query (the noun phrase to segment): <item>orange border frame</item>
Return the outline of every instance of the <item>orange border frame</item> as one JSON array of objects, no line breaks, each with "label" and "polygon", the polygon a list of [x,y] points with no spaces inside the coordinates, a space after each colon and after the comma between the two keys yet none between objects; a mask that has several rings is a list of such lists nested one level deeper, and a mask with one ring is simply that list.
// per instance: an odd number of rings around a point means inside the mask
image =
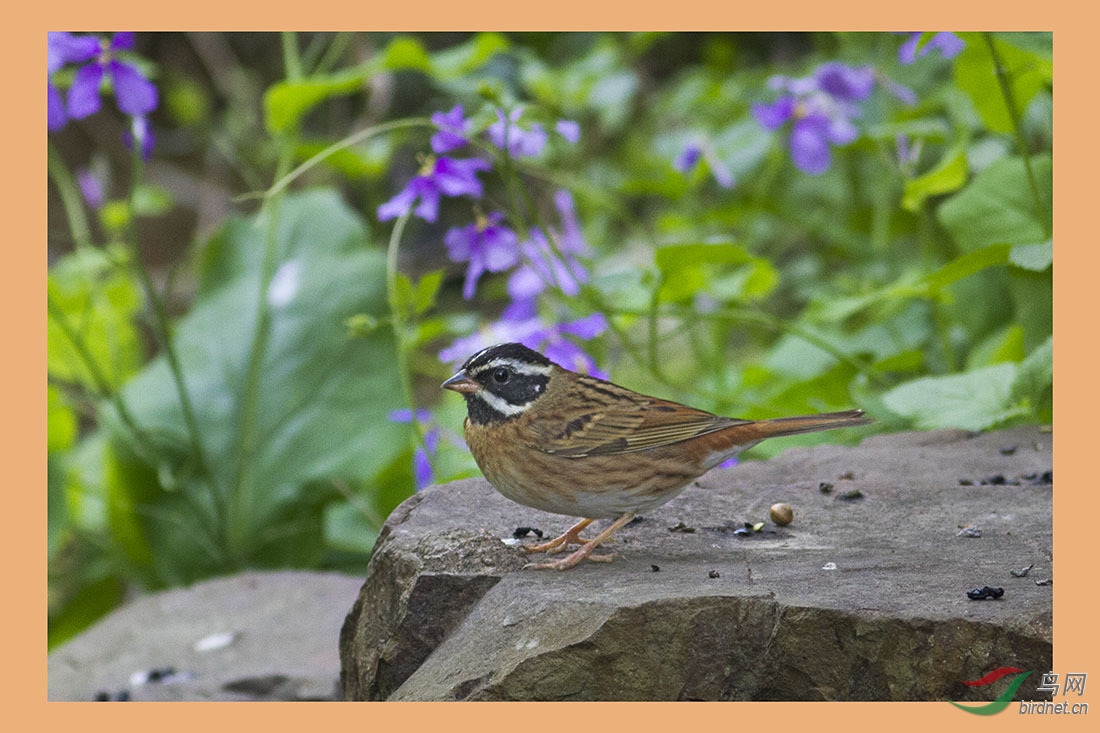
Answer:
[{"label": "orange border frame", "polygon": [[10,718],[80,731],[129,729],[194,731],[197,726],[224,729],[297,730],[344,724],[350,728],[520,730],[571,724],[591,728],[731,730],[765,722],[791,730],[879,723],[901,730],[944,723],[955,728],[986,725],[1035,728],[1039,721],[1007,711],[990,719],[964,715],[946,703],[759,703],[731,704],[621,703],[375,704],[368,707],[313,702],[287,706],[177,703],[169,716],[163,706],[138,705],[86,707],[84,703],[46,703],[45,455],[43,393],[22,385],[44,383],[46,350],[42,237],[46,226],[44,114],[25,111],[45,108],[40,77],[23,73],[27,66],[45,65],[45,31],[72,29],[139,30],[181,29],[410,30],[711,30],[842,29],[853,30],[1053,30],[1055,35],[1056,74],[1063,93],[1057,97],[1055,120],[1057,146],[1074,154],[1057,156],[1054,186],[1058,258],[1054,310],[1059,331],[1055,402],[1060,427],[1055,452],[1062,496],[1054,502],[1057,557],[1054,672],[1092,672],[1100,685],[1097,635],[1089,623],[1091,594],[1097,575],[1091,534],[1098,492],[1089,479],[1097,376],[1091,368],[1094,314],[1088,281],[1097,257],[1097,237],[1085,218],[1095,212],[1095,119],[1089,113],[1096,96],[1094,24],[1067,7],[1010,0],[964,2],[937,0],[895,6],[864,0],[843,5],[797,0],[762,5],[686,0],[670,5],[603,5],[586,0],[559,0],[545,4],[478,0],[392,4],[332,2],[275,6],[191,0],[186,7],[121,0],[108,5],[58,0],[24,9],[13,18],[4,52],[12,107],[4,122],[12,141],[2,197],[11,231],[4,248],[15,261],[0,292],[9,343],[5,391],[13,407],[6,454],[13,469],[6,484],[7,528],[2,534],[7,568],[9,629],[3,674]]}]

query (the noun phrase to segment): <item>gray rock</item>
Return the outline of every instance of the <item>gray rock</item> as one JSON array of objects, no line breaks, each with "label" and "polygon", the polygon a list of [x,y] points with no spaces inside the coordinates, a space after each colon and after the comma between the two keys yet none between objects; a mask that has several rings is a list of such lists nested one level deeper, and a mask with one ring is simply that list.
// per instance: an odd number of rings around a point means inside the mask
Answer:
[{"label": "gray rock", "polygon": [[123,692],[130,700],[325,700],[337,697],[339,663],[336,643],[340,624],[361,583],[361,579],[333,574],[284,571],[280,572],[249,572],[146,596],[117,609],[88,630],[50,653],[48,660],[48,700],[88,701],[101,693],[113,699]]},{"label": "gray rock", "polygon": [[[988,700],[1000,693],[960,684],[1009,664],[1034,673],[1017,692],[1018,699],[1044,699],[1034,688],[1051,665],[1052,588],[1035,582],[1052,576],[1051,455],[1052,434],[1025,427],[975,436],[958,430],[873,436],[858,447],[821,446],[788,450],[776,458],[711,472],[677,498],[615,534],[613,563],[585,563],[565,572],[521,570],[528,558],[507,542],[517,526],[539,527],[548,538],[564,531],[575,520],[511,504],[480,478],[429,488],[402,504],[388,519],[374,551],[366,580],[340,634],[341,679],[346,700]],[[784,528],[766,521],[770,505],[782,500],[794,507],[794,521]],[[967,590],[988,585],[1005,589],[1000,600],[970,601]],[[743,537],[734,533],[746,522],[766,522],[764,529]],[[1035,563],[1027,578],[1009,572]],[[967,525],[982,530],[976,538],[960,532]]]}]

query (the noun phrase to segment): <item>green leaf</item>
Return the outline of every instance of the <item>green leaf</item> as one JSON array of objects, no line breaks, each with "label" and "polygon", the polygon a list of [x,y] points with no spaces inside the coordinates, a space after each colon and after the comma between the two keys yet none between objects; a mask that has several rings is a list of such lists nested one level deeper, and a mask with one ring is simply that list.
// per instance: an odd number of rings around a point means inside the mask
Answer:
[{"label": "green leaf", "polygon": [[[47,326],[47,363],[49,375],[61,381],[79,383],[95,394],[99,387],[73,338],[77,339],[96,364],[108,387],[117,387],[140,367],[143,354],[139,337],[134,322],[142,303],[139,287],[126,269],[121,266],[106,251],[86,248],[61,258],[49,272],[47,286],[50,299],[61,311],[60,315],[50,313]],[[62,326],[63,319],[69,330]]]},{"label": "green leaf", "polygon": [[264,95],[265,124],[268,131],[276,135],[298,127],[305,114],[318,104],[330,97],[349,94],[363,89],[369,74],[367,67],[359,67],[329,75],[312,77],[293,81],[282,81],[271,86]]},{"label": "green leaf", "polygon": [[1005,362],[1021,362],[1024,357],[1024,329],[1017,324],[1011,324],[985,338],[972,349],[967,359],[967,368],[972,369]]},{"label": "green leaf", "polygon": [[1042,272],[1051,266],[1053,259],[1052,239],[1043,243],[1028,245],[1019,245],[1012,248],[1009,259],[1012,264],[1027,270]]},{"label": "green leaf", "polygon": [[1011,390],[1018,371],[1017,363],[1002,363],[958,374],[921,378],[899,385],[882,396],[887,409],[912,420],[919,429],[959,428],[969,430],[983,430],[1028,412],[1012,400]]},{"label": "green leaf", "polygon": [[437,52],[432,57],[434,75],[438,78],[444,80],[456,79],[476,71],[484,66],[495,56],[510,49],[510,43],[505,37],[495,32],[484,32],[476,34],[467,41],[453,48]]},{"label": "green leaf", "polygon": [[661,299],[672,302],[682,302],[703,291],[724,300],[739,299],[757,299],[771,292],[779,281],[778,272],[768,260],[752,255],[741,246],[728,243],[669,245],[659,248],[656,253],[656,264],[662,275]]},{"label": "green leaf", "polygon": [[443,281],[444,269],[438,269],[423,276],[417,283],[413,297],[414,310],[417,315],[421,314],[433,307]]},{"label": "green leaf", "polygon": [[1050,156],[1036,156],[1030,160],[1041,200],[1035,202],[1023,160],[1015,157],[999,160],[984,170],[964,189],[942,204],[937,211],[938,218],[963,250],[969,251],[993,244],[1025,245],[1045,241],[1049,236],[1049,222],[1046,218],[1051,210],[1052,162]]},{"label": "green leaf", "polygon": [[924,202],[931,196],[946,194],[961,188],[967,182],[968,172],[965,150],[961,148],[954,148],[948,152],[935,168],[927,173],[916,178],[906,181],[901,204],[904,209],[914,212],[919,211]]},{"label": "green leaf", "polygon": [[1009,260],[1011,246],[994,244],[958,257],[922,279],[924,284],[932,291],[938,291],[956,282],[989,268],[1006,264]]},{"label": "green leaf", "polygon": [[1052,406],[1053,366],[1052,336],[1039,346],[1020,364],[1016,380],[1013,382],[1011,392],[1013,399],[1026,401],[1041,419],[1051,419],[1044,414],[1049,412]]},{"label": "green leaf", "polygon": [[[967,44],[963,52],[956,57],[954,65],[956,85],[969,95],[986,126],[994,132],[1007,134],[1013,132],[1013,123],[994,69],[994,60],[985,39],[979,34],[963,34]],[[1035,94],[1052,82],[1052,63],[1050,59],[1006,42],[994,35],[994,45],[1003,66],[1017,110],[1024,110]]]},{"label": "green leaf", "polygon": [[[151,556],[153,570],[162,581],[180,582],[241,565],[308,564],[320,557],[324,505],[334,498],[331,481],[373,476],[408,446],[403,433],[392,428],[386,413],[401,406],[392,335],[386,328],[349,340],[345,323],[358,314],[386,318],[385,257],[381,249],[368,247],[363,221],[332,191],[287,195],[280,205],[275,237],[275,286],[261,294],[260,267],[265,253],[265,222],[254,218],[229,220],[203,250],[197,299],[192,310],[176,324],[173,337],[212,474],[208,479],[195,462],[174,382],[163,358],[153,362],[123,391],[135,419],[158,437],[159,457],[156,465],[134,453],[125,432],[112,420],[110,434],[117,462],[112,486],[112,520],[127,532],[128,555],[141,564]],[[256,369],[249,362],[260,297],[268,303],[265,348]],[[242,435],[241,416],[247,394],[252,394],[253,430]],[[139,533],[125,524],[124,516],[134,517]]]},{"label": "green leaf", "polygon": [[432,69],[432,61],[427,51],[418,39],[408,36],[399,36],[391,41],[381,55],[381,68],[392,71],[401,70],[411,70],[429,73]]}]

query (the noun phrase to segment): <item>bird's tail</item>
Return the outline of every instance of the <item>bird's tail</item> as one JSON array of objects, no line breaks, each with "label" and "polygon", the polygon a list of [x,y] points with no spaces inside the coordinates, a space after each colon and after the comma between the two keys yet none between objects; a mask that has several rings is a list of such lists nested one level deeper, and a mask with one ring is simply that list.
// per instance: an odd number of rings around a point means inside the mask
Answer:
[{"label": "bird's tail", "polygon": [[759,429],[762,438],[791,435],[847,427],[864,425],[874,422],[860,409],[803,416],[778,418],[758,421],[753,425]]}]

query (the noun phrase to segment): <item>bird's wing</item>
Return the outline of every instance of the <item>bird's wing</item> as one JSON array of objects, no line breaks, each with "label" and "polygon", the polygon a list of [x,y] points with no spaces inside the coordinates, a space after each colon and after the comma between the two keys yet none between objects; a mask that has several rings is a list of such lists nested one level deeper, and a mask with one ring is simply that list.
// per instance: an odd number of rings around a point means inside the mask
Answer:
[{"label": "bird's wing", "polygon": [[747,421],[725,418],[677,403],[645,396],[603,381],[581,376],[572,388],[572,392],[555,407],[537,420],[535,426],[536,446],[544,452],[571,457],[628,453],[676,443]]}]

